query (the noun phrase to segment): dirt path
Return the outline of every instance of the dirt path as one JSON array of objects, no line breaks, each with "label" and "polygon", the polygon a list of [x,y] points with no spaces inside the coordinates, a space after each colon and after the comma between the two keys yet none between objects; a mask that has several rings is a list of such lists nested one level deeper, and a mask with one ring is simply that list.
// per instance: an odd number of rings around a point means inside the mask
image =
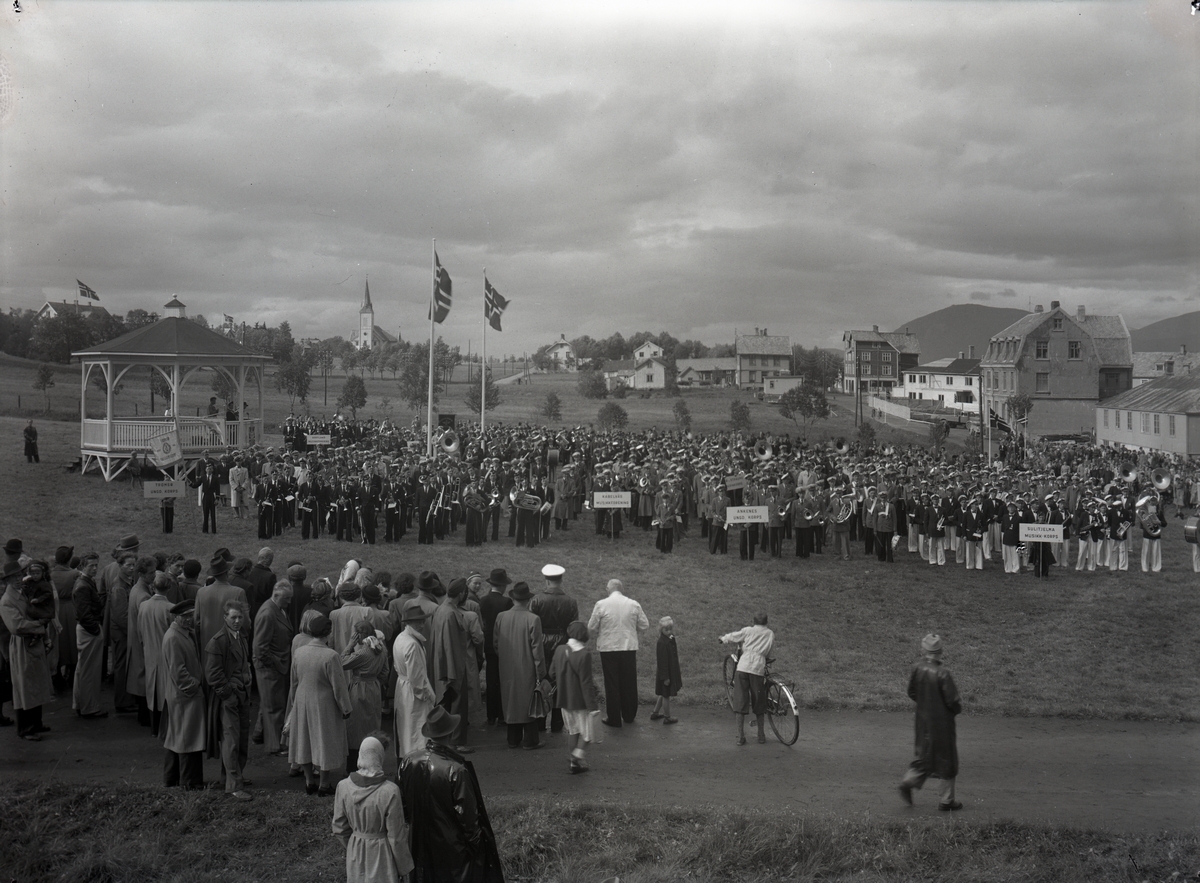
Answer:
[{"label": "dirt path", "polygon": [[[634,725],[606,733],[606,741],[590,750],[591,773],[569,776],[562,736],[547,736],[547,748],[534,752],[507,750],[503,729],[473,730],[474,759],[485,794],[664,805],[723,805],[901,819],[937,815],[935,790],[917,793],[915,810],[903,808],[895,789],[911,752],[912,720],[910,715],[874,712],[801,712],[801,739],[789,749],[771,738],[766,745],[734,746],[732,715],[720,709],[679,708],[679,724],[668,728],[649,721],[645,705]],[[1200,724],[988,718],[959,718],[960,775],[958,789],[966,817],[1040,822],[1121,832],[1186,831],[1200,828]],[[44,708],[44,720],[52,729],[41,744],[18,741],[12,729],[0,730],[0,773],[4,778],[41,777],[100,784],[119,781],[158,783],[163,751],[129,714],[97,722],[82,722],[70,710],[69,697]],[[288,778],[286,761],[268,756],[253,744],[248,772],[258,791],[301,788],[300,780]],[[216,777],[217,763],[207,761],[206,775]]]}]

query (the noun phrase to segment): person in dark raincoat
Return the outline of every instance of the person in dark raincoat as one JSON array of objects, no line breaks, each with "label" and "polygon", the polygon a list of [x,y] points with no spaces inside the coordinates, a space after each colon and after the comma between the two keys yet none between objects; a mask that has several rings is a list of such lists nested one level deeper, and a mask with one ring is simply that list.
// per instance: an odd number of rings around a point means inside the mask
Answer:
[{"label": "person in dark raincoat", "polygon": [[916,702],[915,731],[915,756],[899,787],[902,799],[911,807],[913,788],[920,789],[928,777],[939,778],[942,784],[939,799],[939,811],[961,810],[962,804],[955,799],[955,781],[958,770],[955,717],[961,712],[961,703],[953,677],[942,663],[942,644],[939,635],[929,634],[922,641],[924,660],[913,667],[908,687],[908,696]]}]

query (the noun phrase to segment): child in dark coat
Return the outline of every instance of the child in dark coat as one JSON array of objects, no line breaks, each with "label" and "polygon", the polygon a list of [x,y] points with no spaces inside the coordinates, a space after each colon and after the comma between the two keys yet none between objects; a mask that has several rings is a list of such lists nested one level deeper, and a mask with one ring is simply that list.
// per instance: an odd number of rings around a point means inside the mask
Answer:
[{"label": "child in dark coat", "polygon": [[663,616],[660,621],[660,635],[656,646],[657,666],[655,684],[655,692],[658,697],[650,720],[662,720],[664,725],[677,724],[677,719],[671,716],[671,698],[677,694],[681,685],[681,677],[678,651],[673,631],[674,625],[671,616]]}]

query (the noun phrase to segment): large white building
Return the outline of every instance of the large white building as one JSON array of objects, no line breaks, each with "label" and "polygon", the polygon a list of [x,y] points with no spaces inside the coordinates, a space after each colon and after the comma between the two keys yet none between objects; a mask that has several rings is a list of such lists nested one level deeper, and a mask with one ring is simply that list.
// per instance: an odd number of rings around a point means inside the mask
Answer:
[{"label": "large white building", "polygon": [[1183,374],[1153,380],[1101,401],[1095,409],[1095,439],[1101,445],[1143,451],[1159,451],[1189,456],[1200,456],[1200,375]]},{"label": "large white building", "polygon": [[981,401],[979,359],[967,358],[961,351],[957,359],[946,358],[932,361],[906,370],[901,376],[901,387],[893,390],[893,398],[908,398],[910,404],[928,401],[945,408],[975,415],[979,415]]}]

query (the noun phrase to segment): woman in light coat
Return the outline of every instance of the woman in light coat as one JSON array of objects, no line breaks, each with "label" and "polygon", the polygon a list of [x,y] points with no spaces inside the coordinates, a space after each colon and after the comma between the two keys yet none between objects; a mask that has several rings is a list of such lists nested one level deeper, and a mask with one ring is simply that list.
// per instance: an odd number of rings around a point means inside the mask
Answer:
[{"label": "woman in light coat", "polygon": [[388,656],[382,633],[376,631],[370,621],[361,620],[355,624],[351,643],[341,655],[341,665],[347,676],[349,694],[353,709],[346,723],[347,745],[349,749],[346,764],[347,774],[351,774],[358,766],[358,745],[371,733],[380,729],[382,716],[382,685],[386,680],[389,671]]},{"label": "woman in light coat", "polygon": [[329,618],[318,614],[310,622],[311,637],[308,642],[300,644],[294,652],[291,671],[290,710],[285,726],[289,742],[289,762],[303,770],[306,781],[306,793],[325,796],[334,794],[335,773],[344,765],[347,754],[345,719],[351,715],[352,705],[339,655],[326,643],[332,629]]},{"label": "woman in light coat", "polygon": [[346,873],[348,883],[397,883],[414,868],[414,864],[409,847],[409,829],[405,819],[399,786],[386,778],[383,768],[383,745],[374,737],[366,737],[356,751],[359,769],[339,783],[336,789],[332,830],[346,848]]},{"label": "woman in light coat", "polygon": [[53,698],[50,670],[47,659],[47,622],[34,618],[29,599],[21,590],[24,568],[18,562],[9,562],[4,565],[3,579],[5,587],[0,603],[0,618],[9,634],[6,652],[11,669],[13,706],[17,713],[17,736],[29,741],[41,741],[41,732],[45,729],[42,723],[42,706]]}]

